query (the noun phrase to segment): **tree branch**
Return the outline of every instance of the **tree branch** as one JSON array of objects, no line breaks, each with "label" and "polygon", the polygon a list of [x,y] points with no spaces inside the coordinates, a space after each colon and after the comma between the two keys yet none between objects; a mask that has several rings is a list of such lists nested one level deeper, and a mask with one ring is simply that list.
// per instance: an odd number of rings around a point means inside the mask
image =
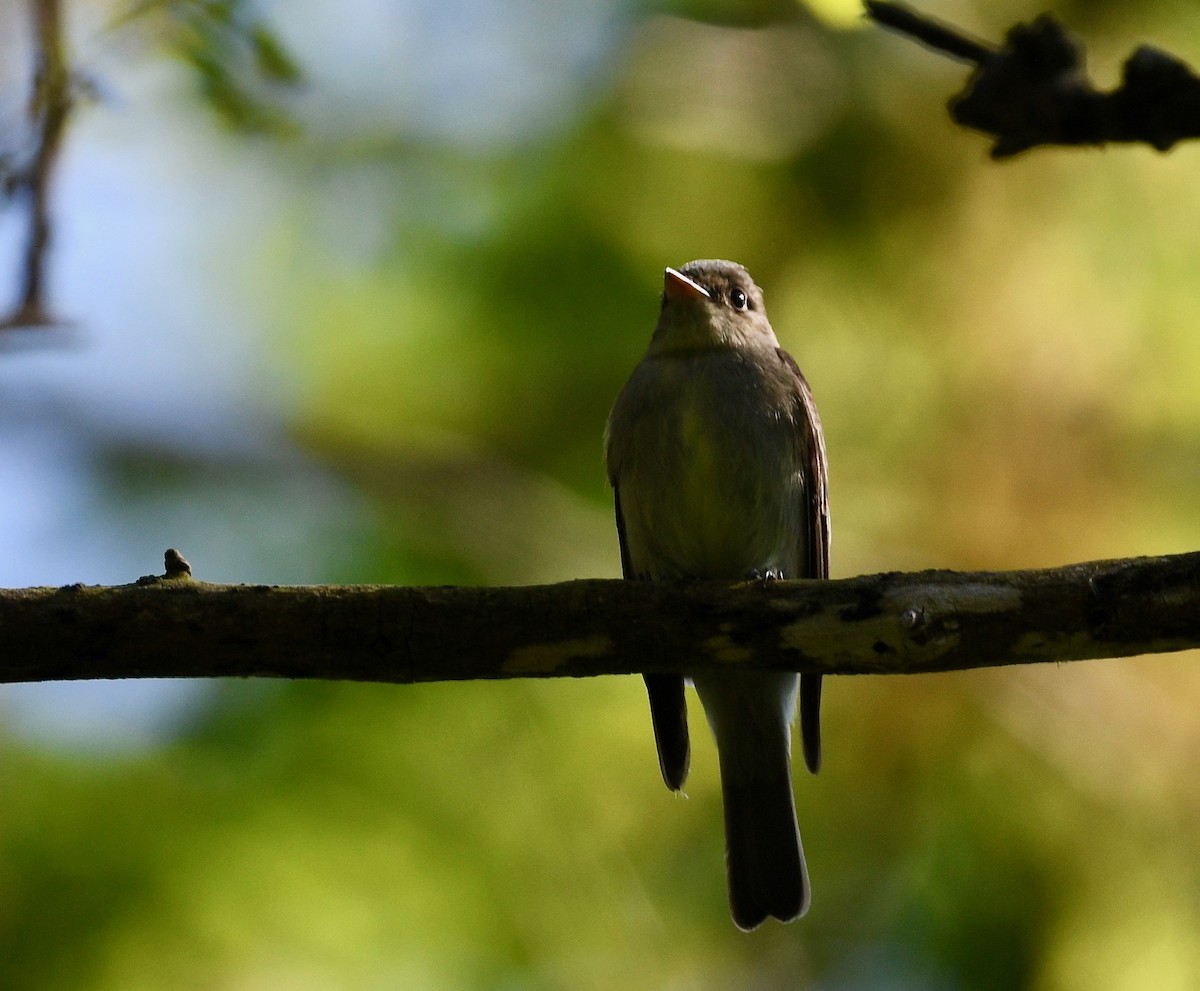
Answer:
[{"label": "tree branch", "polygon": [[0,321],[0,331],[24,328],[55,326],[62,323],[47,310],[45,299],[45,276],[52,236],[52,227],[49,204],[52,181],[69,118],[74,106],[73,81],[64,43],[60,0],[32,0],[37,50],[37,65],[29,114],[37,130],[37,143],[33,161],[24,172],[8,177],[9,193],[28,195],[29,229],[22,266],[20,297],[15,309]]},{"label": "tree branch", "polygon": [[1165,152],[1180,140],[1200,137],[1200,78],[1178,57],[1148,45],[1140,46],[1124,63],[1120,87],[1102,92],[1087,78],[1085,48],[1051,15],[1043,14],[1030,23],[1011,27],[1001,47],[991,46],[922,15],[906,5],[885,0],[866,0],[867,15],[880,24],[909,36],[943,54],[975,65],[964,91],[951,99],[948,109],[955,122],[993,136],[992,158],[1007,158],[1039,145],[1102,145],[1109,142],[1143,142]]},{"label": "tree branch", "polygon": [[186,561],[168,551],[167,574],[116,587],[75,586],[0,591],[0,683],[84,679],[241,676],[332,679],[399,683],[522,677],[587,676],[739,665],[837,674],[938,672],[1000,665],[1135,655],[1200,647],[1200,553],[1088,563],[1047,570],[965,573],[946,571],[884,574],[826,581],[664,583],[591,580],[528,587],[255,586],[210,584],[192,580]]}]

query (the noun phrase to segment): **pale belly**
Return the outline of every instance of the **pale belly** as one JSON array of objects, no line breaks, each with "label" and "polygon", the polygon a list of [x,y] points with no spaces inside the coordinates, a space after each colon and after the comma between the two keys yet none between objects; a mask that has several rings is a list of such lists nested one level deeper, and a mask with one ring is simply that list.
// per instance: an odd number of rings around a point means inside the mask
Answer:
[{"label": "pale belly", "polygon": [[632,565],[637,573],[653,578],[741,578],[770,570],[795,575],[801,546],[802,479],[795,463],[793,440],[781,429],[732,433],[717,411],[707,411],[647,427],[645,454],[622,481],[621,498]]}]

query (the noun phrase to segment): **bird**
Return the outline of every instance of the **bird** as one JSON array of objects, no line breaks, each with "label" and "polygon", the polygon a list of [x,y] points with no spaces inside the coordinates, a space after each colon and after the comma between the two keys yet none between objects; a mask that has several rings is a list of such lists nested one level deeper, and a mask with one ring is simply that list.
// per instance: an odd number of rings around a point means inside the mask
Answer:
[{"label": "bird", "polygon": [[[629,580],[659,580],[828,578],[830,533],[825,442],[812,391],[794,359],[781,347],[765,312],[762,292],[742,265],[726,260],[699,260],[665,270],[660,312],[647,351],[619,393],[607,421],[604,442],[606,469],[613,491],[623,577]],[[821,675],[770,671],[696,671],[678,674],[644,674],[661,774],[668,789],[680,792],[688,775],[690,759],[685,682],[692,681],[716,741],[723,798],[728,894],[733,922],[745,932],[771,917],[788,922],[808,912],[811,889],[796,817],[791,774],[791,727],[799,694],[802,751],[808,769],[815,774],[820,766]]]}]

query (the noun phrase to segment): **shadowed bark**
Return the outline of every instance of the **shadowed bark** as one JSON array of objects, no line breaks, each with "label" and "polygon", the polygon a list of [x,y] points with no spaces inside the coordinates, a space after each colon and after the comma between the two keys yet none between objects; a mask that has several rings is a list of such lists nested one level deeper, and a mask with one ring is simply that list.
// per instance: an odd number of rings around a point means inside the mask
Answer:
[{"label": "shadowed bark", "polygon": [[403,682],[622,674],[740,665],[836,674],[937,672],[999,665],[1138,655],[1200,646],[1200,553],[1079,564],[1044,570],[966,573],[946,571],[891,573],[827,581],[717,582],[676,583],[594,580],[519,587],[271,586],[218,585],[195,581],[182,557],[168,551],[167,574],[125,586],[42,588],[0,591],[0,683],[70,679],[245,676]]}]

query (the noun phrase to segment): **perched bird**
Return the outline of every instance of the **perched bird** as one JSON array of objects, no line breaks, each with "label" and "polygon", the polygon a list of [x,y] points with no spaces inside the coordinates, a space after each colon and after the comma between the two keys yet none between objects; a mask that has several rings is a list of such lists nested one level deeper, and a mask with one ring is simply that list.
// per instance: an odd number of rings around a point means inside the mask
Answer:
[{"label": "perched bird", "polygon": [[[617,398],[608,420],[605,442],[607,471],[613,490],[624,577],[661,580],[828,577],[829,530],[826,459],[822,431],[810,390],[794,360],[781,348],[765,313],[762,294],[744,267],[730,261],[702,260],[666,270],[660,315],[647,352]],[[723,794],[729,896],[733,919],[741,930],[755,929],[768,915],[787,922],[806,913],[810,899],[809,881],[796,820],[790,768],[790,729],[799,688],[803,753],[814,774],[820,764],[820,676],[761,671],[692,673],[691,677],[717,742]],[[661,772],[669,789],[680,790],[688,773],[690,756],[683,674],[646,674],[646,682]]]}]

